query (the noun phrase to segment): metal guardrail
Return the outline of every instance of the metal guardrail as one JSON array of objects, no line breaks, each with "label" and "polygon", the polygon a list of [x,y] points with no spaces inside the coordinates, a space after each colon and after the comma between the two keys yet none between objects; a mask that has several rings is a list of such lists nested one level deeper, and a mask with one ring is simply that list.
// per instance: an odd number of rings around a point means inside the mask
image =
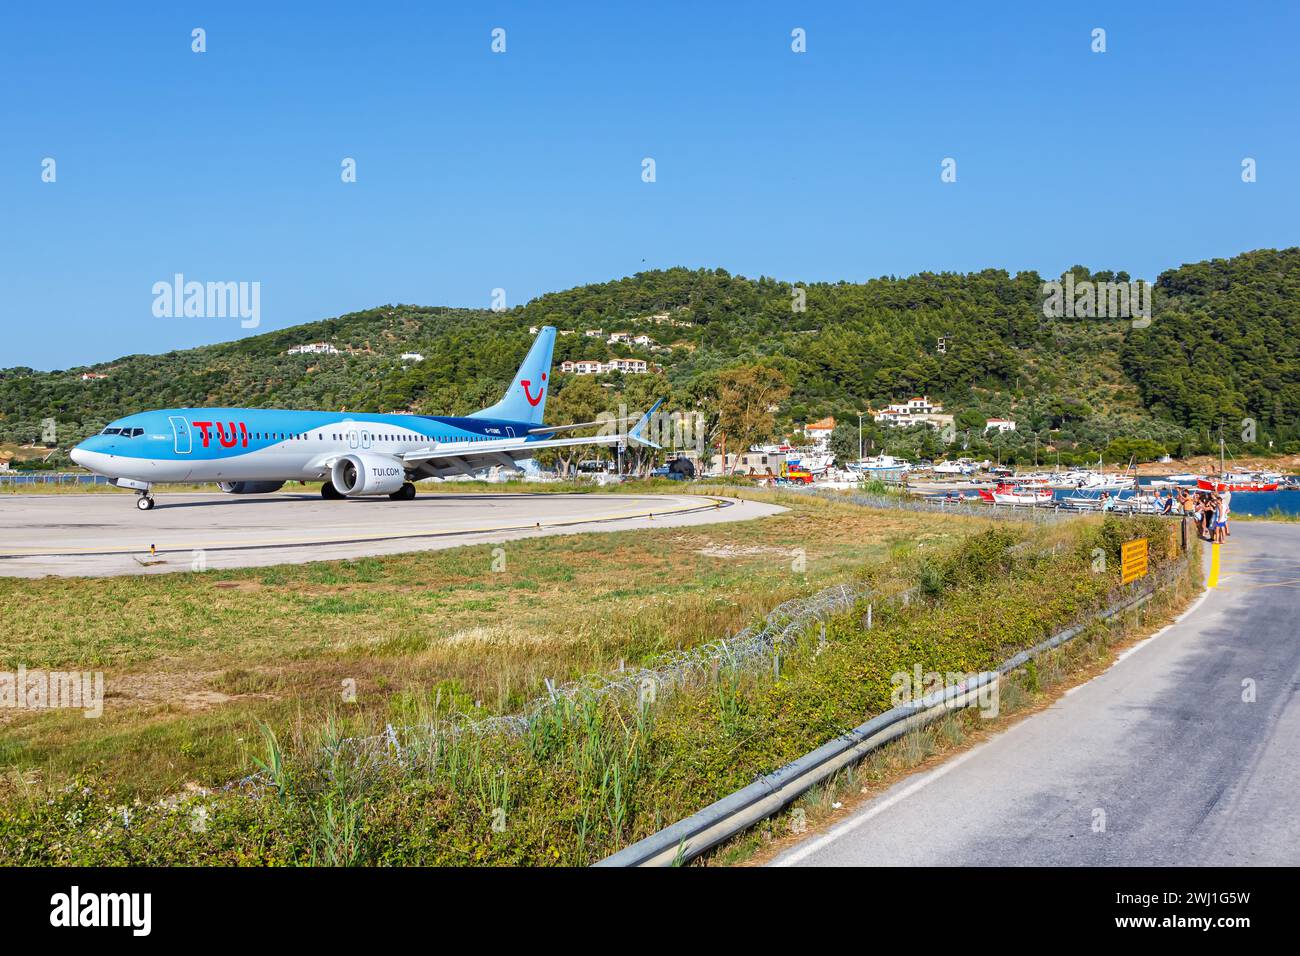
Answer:
[{"label": "metal guardrail", "polygon": [[807,791],[879,747],[950,712],[977,701],[981,689],[1037,657],[1075,638],[1093,622],[1109,619],[1148,602],[1158,590],[1186,569],[1186,556],[1170,566],[1170,570],[1149,580],[1149,587],[1114,604],[1005,661],[996,671],[983,672],[974,679],[892,708],[822,746],[690,816],[615,853],[594,865],[605,867],[668,866],[684,862],[737,835],[784,808]]}]

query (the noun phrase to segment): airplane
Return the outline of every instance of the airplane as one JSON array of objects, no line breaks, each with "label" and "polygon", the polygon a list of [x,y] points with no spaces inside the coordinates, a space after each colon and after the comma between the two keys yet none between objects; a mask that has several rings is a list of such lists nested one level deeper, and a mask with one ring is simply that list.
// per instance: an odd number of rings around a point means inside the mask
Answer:
[{"label": "airplane", "polygon": [[152,485],[161,482],[215,483],[229,494],[267,494],[279,490],[285,482],[322,480],[321,496],[329,500],[385,495],[396,501],[412,500],[416,495],[415,480],[472,473],[494,465],[512,466],[546,448],[633,443],[655,449],[661,447],[643,435],[645,427],[662,402],[657,402],[631,429],[585,437],[555,437],[558,433],[609,424],[599,421],[547,426],[543,421],[556,328],[542,327],[503,398],[496,404],[463,417],[235,408],[181,408],[147,411],[116,420],[69,452],[74,462],[137,494],[137,507],[144,512],[154,508]]}]

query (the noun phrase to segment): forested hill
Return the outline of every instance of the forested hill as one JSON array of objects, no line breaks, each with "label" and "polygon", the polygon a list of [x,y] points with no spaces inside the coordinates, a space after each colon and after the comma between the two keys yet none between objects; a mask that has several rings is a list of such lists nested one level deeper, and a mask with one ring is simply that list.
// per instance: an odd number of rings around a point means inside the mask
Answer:
[{"label": "forested hill", "polygon": [[[506,312],[391,305],[216,345],[158,355],[135,355],[87,368],[45,373],[24,369],[0,370],[0,441],[30,441],[50,416],[61,424],[60,445],[123,414],[153,407],[215,404],[461,413],[495,401],[530,342],[529,327],[551,324],[574,333],[558,338],[555,361],[636,356],[662,368],[661,376],[603,377],[612,407],[626,386],[637,400],[649,389],[668,394],[681,408],[707,400],[720,370],[760,362],[778,367],[792,390],[777,416],[783,425],[832,414],[856,422],[857,411],[925,393],[974,424],[989,416],[1016,417],[1024,437],[1097,447],[1118,436],[1146,437],[1168,445],[1223,429],[1236,433],[1248,417],[1277,447],[1300,440],[1300,248],[1258,251],[1166,271],[1157,281],[1152,325],[1136,331],[1120,320],[1044,318],[1042,276],[998,270],[807,285],[803,310],[791,283],[733,276],[723,270],[670,269],[548,294]],[[287,355],[291,346],[322,341],[341,349],[339,355]],[[613,331],[650,336],[655,345],[607,344]],[[1127,281],[1126,273],[1096,273],[1076,265],[1075,280]],[[577,377],[557,375],[559,393]],[[422,353],[421,362],[399,359],[404,351]],[[85,371],[108,376],[83,382]]]}]

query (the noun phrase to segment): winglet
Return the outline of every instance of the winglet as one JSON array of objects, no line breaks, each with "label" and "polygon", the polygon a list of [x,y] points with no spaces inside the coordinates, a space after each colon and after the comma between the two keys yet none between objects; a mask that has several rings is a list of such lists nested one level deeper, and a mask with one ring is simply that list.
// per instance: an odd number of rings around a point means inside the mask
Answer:
[{"label": "winglet", "polygon": [[627,437],[630,441],[643,446],[658,450],[662,447],[640,434],[653,415],[664,402],[661,398],[642,416],[635,426],[628,431]]}]

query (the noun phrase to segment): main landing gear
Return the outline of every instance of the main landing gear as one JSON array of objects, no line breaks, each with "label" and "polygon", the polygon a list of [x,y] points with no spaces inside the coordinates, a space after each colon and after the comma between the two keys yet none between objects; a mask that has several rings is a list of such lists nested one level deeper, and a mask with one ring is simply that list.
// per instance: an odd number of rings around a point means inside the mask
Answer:
[{"label": "main landing gear", "polygon": [[[399,490],[388,495],[391,500],[398,501],[407,501],[415,499],[417,492],[415,485],[411,482],[405,482]],[[331,481],[325,481],[321,487],[321,497],[327,500],[340,500],[347,497],[338,491]]]},{"label": "main landing gear", "polygon": [[154,498],[146,492],[140,492],[138,495],[136,506],[140,511],[147,511],[152,509],[155,504]]}]

